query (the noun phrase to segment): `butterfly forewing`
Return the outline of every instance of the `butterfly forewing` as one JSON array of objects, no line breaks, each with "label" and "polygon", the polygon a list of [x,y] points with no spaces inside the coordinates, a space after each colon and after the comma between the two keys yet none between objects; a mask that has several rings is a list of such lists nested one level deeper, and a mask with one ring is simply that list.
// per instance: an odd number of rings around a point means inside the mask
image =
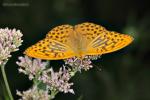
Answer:
[{"label": "butterfly forewing", "polygon": [[103,33],[106,29],[103,27],[99,25],[87,22],[85,23],[79,24],[75,26],[75,31],[80,34],[82,34],[83,37],[87,39],[88,42],[90,42],[96,38],[97,36],[102,35],[103,35]]},{"label": "butterfly forewing", "polygon": [[48,33],[46,36],[46,38],[47,38],[58,41],[59,42],[63,43],[67,45],[69,36],[72,34],[73,34],[73,26],[69,25],[61,25],[59,26],[58,26],[54,28],[50,31]]}]

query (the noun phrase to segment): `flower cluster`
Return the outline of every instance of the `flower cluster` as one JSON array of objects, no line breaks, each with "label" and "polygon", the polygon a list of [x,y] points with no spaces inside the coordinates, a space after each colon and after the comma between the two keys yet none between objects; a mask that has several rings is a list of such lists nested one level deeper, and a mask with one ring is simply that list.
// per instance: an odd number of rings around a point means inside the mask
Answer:
[{"label": "flower cluster", "polygon": [[81,69],[87,70],[93,67],[91,64],[91,60],[89,59],[85,59],[81,60],[75,57],[74,58],[70,58],[66,60],[65,59],[65,64],[67,64],[74,68],[75,68],[79,71],[81,71]]},{"label": "flower cluster", "polygon": [[[54,72],[54,70],[53,70],[51,66],[51,68],[47,68],[48,62],[42,61],[39,59],[33,59],[27,56],[23,57],[19,57],[20,62],[15,62],[20,66],[19,71],[20,72],[21,72],[27,75],[29,75],[29,79],[34,81],[34,82],[33,86],[37,86],[37,88],[39,88],[38,86],[41,84],[47,89],[45,90],[49,90],[51,92],[48,94],[50,97],[50,99],[53,99],[58,92],[70,93],[74,93],[73,89],[70,89],[73,84],[74,83],[69,83],[69,81],[71,77],[69,70],[66,69],[65,66],[60,68],[58,72]],[[27,99],[22,99],[24,100],[28,100],[27,98],[30,97],[29,92],[35,92],[37,91],[31,91],[34,89],[31,89],[19,95],[25,98]],[[41,100],[43,99],[39,99],[37,100]],[[40,90],[42,89],[38,89]],[[36,94],[38,93],[34,93]]]},{"label": "flower cluster", "polygon": [[68,69],[67,71],[64,65],[62,69],[61,67],[59,70],[59,72],[54,72],[52,68],[47,71],[44,71],[43,74],[40,79],[41,81],[42,79],[43,83],[46,83],[49,87],[52,92],[54,90],[55,91],[57,90],[61,92],[67,93],[69,92],[74,94],[74,93],[73,89],[70,89],[70,87],[74,84],[72,83],[67,82],[70,80],[71,76],[71,74],[70,76]]},{"label": "flower cluster", "polygon": [[20,62],[15,62],[21,67],[17,70],[20,70],[18,71],[27,75],[29,75],[29,79],[31,80],[37,76],[39,76],[42,72],[45,68],[46,70],[46,67],[48,63],[49,62],[43,62],[39,59],[37,59],[31,60],[33,59],[27,56],[23,57],[19,57]]},{"label": "flower cluster", "polygon": [[41,90],[37,89],[39,88],[35,86],[30,89],[26,91],[23,91],[22,93],[19,91],[17,91],[17,95],[22,97],[22,98],[18,100],[50,100],[50,95],[49,97],[48,91]]},{"label": "flower cluster", "polygon": [[[58,72],[55,72],[52,67],[50,68],[47,67],[48,63],[40,60],[41,59],[33,59],[27,56],[23,57],[19,57],[20,62],[18,62],[16,63],[20,66],[19,71],[20,72],[25,73],[23,74],[29,75],[29,79],[34,81],[33,88],[29,90],[22,93],[18,92],[16,93],[20,96],[22,96],[22,100],[29,100],[30,97],[33,100],[44,100],[42,99],[45,95],[45,98],[54,99],[56,94],[59,92],[67,93],[71,93],[74,94],[74,90],[70,87],[74,84],[71,82],[69,82],[71,78],[72,77],[74,76],[76,72],[81,71],[82,69],[86,71],[93,67],[92,65],[92,61],[90,60],[94,60],[100,57],[98,56],[85,56],[82,60],[75,57],[74,58],[70,58],[66,60],[65,59],[65,64],[64,66],[60,68]],[[39,87],[38,88],[39,84],[44,86],[44,89],[45,91],[49,91],[49,94],[48,92],[44,92],[43,91],[44,90]],[[37,87],[39,90],[38,90],[36,89],[35,88],[36,85]],[[41,90],[42,92],[38,93],[40,92],[38,91]],[[39,95],[40,97],[37,96],[37,99],[36,96],[37,95]],[[32,94],[32,95],[30,94],[31,92]],[[46,100],[48,99],[43,99]]]},{"label": "flower cluster", "polygon": [[92,60],[95,60],[99,58],[101,56],[86,56],[81,60],[75,57],[71,58],[65,60],[65,64],[67,64],[71,66],[72,68],[73,66],[73,70],[75,68],[79,71],[83,70],[82,69],[86,71],[90,69],[91,68],[93,68],[92,63],[91,59]]},{"label": "flower cluster", "polygon": [[11,57],[10,53],[18,50],[18,48],[21,44],[23,41],[21,38],[23,36],[21,32],[20,31],[20,30],[13,29],[13,30],[6,28],[4,29],[0,29],[0,64],[4,63],[3,62],[3,61],[8,60],[9,57]]}]

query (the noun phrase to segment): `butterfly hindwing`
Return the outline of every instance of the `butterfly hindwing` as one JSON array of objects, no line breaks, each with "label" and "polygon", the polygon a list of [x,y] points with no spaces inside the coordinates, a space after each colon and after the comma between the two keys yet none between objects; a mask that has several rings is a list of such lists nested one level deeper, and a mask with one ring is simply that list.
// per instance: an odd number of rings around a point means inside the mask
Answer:
[{"label": "butterfly hindwing", "polygon": [[121,33],[112,32],[108,31],[106,36],[103,37],[99,36],[92,41],[87,48],[88,49],[87,54],[90,55],[95,55],[108,53],[116,51],[123,48],[124,47],[131,43],[133,39],[129,35],[119,34]]},{"label": "butterfly hindwing", "polygon": [[75,56],[74,55],[74,54],[67,45],[65,45],[57,41],[48,39],[47,37],[46,39],[44,39],[40,41],[34,45],[28,48],[25,52],[25,54],[31,57],[43,59],[48,60],[52,60],[63,59],[71,57]]}]

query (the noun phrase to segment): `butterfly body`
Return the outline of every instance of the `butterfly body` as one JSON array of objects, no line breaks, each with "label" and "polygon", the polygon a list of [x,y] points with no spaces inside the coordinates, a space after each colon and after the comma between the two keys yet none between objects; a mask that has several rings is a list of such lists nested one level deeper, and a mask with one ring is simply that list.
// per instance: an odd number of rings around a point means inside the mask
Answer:
[{"label": "butterfly body", "polygon": [[47,34],[46,38],[42,40],[34,45],[28,48],[25,52],[27,55],[32,57],[49,60],[54,60],[70,58],[75,56],[81,59],[85,57],[83,56],[90,55],[100,55],[116,51],[126,46],[132,42],[133,40],[133,38],[132,37],[128,35],[122,34],[115,32],[106,30],[105,28],[99,25],[91,23],[86,22],[86,23],[79,24],[74,26],[68,25],[62,25],[54,28]]},{"label": "butterfly body", "polygon": [[70,42],[70,47],[73,51],[74,52],[76,57],[80,58],[84,58],[82,57],[85,56],[85,55],[87,51],[86,52],[87,48],[86,50],[87,46],[85,38],[79,33],[75,31],[77,30],[74,30],[73,34],[71,34],[71,35],[68,39],[69,44]]}]

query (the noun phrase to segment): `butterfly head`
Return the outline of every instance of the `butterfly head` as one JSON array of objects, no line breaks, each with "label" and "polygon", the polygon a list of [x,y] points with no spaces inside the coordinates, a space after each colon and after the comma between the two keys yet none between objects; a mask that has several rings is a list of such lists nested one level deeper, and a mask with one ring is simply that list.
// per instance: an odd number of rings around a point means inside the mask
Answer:
[{"label": "butterfly head", "polygon": [[81,51],[77,53],[76,56],[77,58],[82,60],[85,56],[85,53]]}]

